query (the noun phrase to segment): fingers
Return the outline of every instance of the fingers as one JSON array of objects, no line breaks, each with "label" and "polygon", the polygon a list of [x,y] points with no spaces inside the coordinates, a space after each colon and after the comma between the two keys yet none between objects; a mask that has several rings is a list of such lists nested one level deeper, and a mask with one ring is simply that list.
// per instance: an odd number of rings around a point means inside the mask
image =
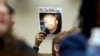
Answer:
[{"label": "fingers", "polygon": [[39,41],[43,41],[44,38],[45,40],[45,34],[44,36],[45,32],[39,32],[36,38],[38,42]]},{"label": "fingers", "polygon": [[37,34],[47,34],[44,32],[40,32]]},{"label": "fingers", "polygon": [[37,38],[37,40],[40,44],[43,40],[43,38]]},{"label": "fingers", "polygon": [[44,37],[39,37],[37,39],[36,37],[36,41],[38,42],[39,45],[42,41],[43,43]]},{"label": "fingers", "polygon": [[40,34],[39,37],[45,37],[45,35],[44,34]]},{"label": "fingers", "polygon": [[45,38],[45,34],[47,33],[44,32],[40,32],[36,35],[35,46],[35,47],[39,47],[41,43],[42,43]]},{"label": "fingers", "polygon": [[37,36],[37,38],[45,39],[45,34],[47,33],[43,32],[39,32]]},{"label": "fingers", "polygon": [[38,37],[36,38],[38,39],[44,39],[46,37],[40,36]]}]

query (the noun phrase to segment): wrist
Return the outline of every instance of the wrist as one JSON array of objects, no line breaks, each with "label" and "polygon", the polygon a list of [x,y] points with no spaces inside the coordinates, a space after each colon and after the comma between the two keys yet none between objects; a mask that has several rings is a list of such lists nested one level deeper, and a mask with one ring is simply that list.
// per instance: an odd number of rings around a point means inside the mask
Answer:
[{"label": "wrist", "polygon": [[39,48],[39,45],[34,45],[34,47]]}]

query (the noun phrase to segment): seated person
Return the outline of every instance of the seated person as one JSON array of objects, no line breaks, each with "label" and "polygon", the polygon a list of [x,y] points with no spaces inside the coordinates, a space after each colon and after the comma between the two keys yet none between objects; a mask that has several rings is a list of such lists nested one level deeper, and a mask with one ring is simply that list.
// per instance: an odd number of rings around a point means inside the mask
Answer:
[{"label": "seated person", "polygon": [[59,43],[64,37],[65,36],[69,33],[67,31],[63,31],[63,32],[58,33],[53,40],[52,45],[52,56],[59,56]]},{"label": "seated person", "polygon": [[72,29],[68,31],[64,31],[57,34],[53,40],[52,45],[52,56],[59,56],[59,44],[62,39],[66,36],[73,33],[79,32],[79,28],[75,27],[76,28],[72,28]]}]

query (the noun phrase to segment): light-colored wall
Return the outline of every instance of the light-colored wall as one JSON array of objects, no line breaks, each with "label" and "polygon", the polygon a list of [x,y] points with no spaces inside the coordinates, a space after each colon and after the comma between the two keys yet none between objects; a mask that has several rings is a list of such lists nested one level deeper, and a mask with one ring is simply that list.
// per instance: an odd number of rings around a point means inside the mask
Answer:
[{"label": "light-colored wall", "polygon": [[[8,0],[9,4],[16,10],[15,21],[16,21],[15,26],[15,30],[16,34],[22,37],[23,40],[24,38],[26,42],[32,47],[34,44],[35,36],[38,31],[39,33],[39,15],[38,8],[41,7],[58,7],[62,8],[63,11],[62,16],[62,23],[63,21],[62,26],[62,31],[67,30],[68,30],[73,27],[74,23],[75,24],[74,22],[77,17],[79,8],[81,3],[81,0]],[[40,47],[40,51],[38,52],[43,53],[51,53],[51,41],[44,41]]]}]

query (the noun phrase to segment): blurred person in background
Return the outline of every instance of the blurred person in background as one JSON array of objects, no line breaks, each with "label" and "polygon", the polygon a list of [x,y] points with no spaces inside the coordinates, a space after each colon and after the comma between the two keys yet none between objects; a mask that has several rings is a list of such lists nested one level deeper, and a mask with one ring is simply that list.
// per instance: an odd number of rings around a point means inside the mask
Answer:
[{"label": "blurred person in background", "polygon": [[0,0],[0,3],[5,3],[7,1],[5,0]]},{"label": "blurred person in background", "polygon": [[60,51],[60,56],[85,56],[86,54],[87,45],[88,41],[90,38],[91,34],[91,30],[94,28],[99,27],[100,29],[100,0],[82,0],[82,5],[79,12],[79,18],[80,22],[79,27],[81,31],[82,32],[74,33],[76,34],[71,34],[65,37],[60,43],[60,50],[59,53]]},{"label": "blurred person in background", "polygon": [[13,19],[12,16],[14,14],[14,10],[8,5],[4,3],[5,4],[0,3],[0,51],[3,52],[1,51],[8,52],[20,52],[18,53],[23,52],[25,52],[27,55],[27,53],[34,54],[34,52],[37,56],[38,52],[38,48],[39,46],[42,42],[44,38],[44,34],[46,34],[44,32],[40,32],[36,37],[34,48],[29,47],[24,41],[16,39],[16,35],[15,37],[12,32],[13,32],[13,25],[14,21],[11,19]]},{"label": "blurred person in background", "polygon": [[[38,49],[43,40],[45,36],[45,32],[39,32],[36,36],[35,43],[33,47],[34,49],[34,47]],[[14,9],[10,7],[7,3],[7,0],[0,0],[1,3],[3,3],[7,4],[9,10],[11,12],[10,17],[11,21],[11,25],[9,26],[11,26],[11,30],[12,30],[15,23],[15,21],[13,17],[14,17],[15,11]]]},{"label": "blurred person in background", "polygon": [[54,38],[52,44],[52,56],[59,56],[59,43],[64,37],[64,36],[68,35],[68,32],[66,31],[65,31],[58,33]]},{"label": "blurred person in background", "polygon": [[72,29],[68,31],[64,31],[57,34],[56,35],[53,40],[52,45],[52,56],[59,56],[59,44],[62,39],[66,36],[70,34],[79,32],[79,28],[75,27],[76,28],[72,28]]}]

